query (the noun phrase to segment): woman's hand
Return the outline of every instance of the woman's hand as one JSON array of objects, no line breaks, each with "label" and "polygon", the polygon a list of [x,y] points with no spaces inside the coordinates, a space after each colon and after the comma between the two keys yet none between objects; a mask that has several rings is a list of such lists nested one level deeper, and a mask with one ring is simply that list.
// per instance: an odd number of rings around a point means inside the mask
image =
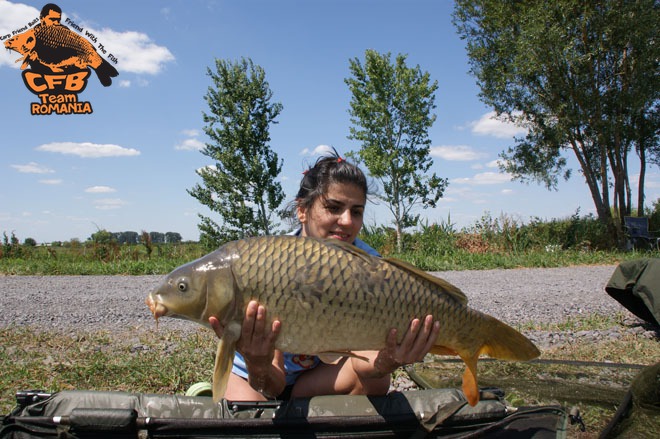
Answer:
[{"label": "woman's hand", "polygon": [[271,326],[267,324],[266,314],[266,310],[264,306],[260,305],[255,301],[250,301],[247,306],[240,337],[237,343],[237,349],[244,357],[247,363],[271,364],[274,352],[274,344],[280,330],[281,324],[278,320],[273,321]]},{"label": "woman's hand", "polygon": [[[254,301],[250,301],[247,307],[241,330],[241,334],[236,346],[236,350],[242,354],[247,362],[266,364],[270,364],[272,360],[274,351],[274,344],[280,330],[281,324],[278,320],[273,321],[271,326],[267,326],[266,313],[266,308]],[[224,329],[217,318],[213,316],[209,318],[209,324],[219,338],[223,337]]]},{"label": "woman's hand", "polygon": [[374,362],[374,366],[377,371],[384,375],[391,373],[399,367],[408,364],[422,361],[425,356],[433,346],[439,334],[440,329],[440,325],[438,321],[434,322],[432,315],[427,315],[423,322],[418,319],[413,319],[400,344],[397,344],[397,331],[395,328],[391,329],[386,340],[386,347],[379,352]]},{"label": "woman's hand", "polygon": [[[275,362],[276,351],[274,345],[280,331],[281,323],[277,320],[273,321],[271,325],[267,325],[266,309],[255,301],[249,301],[241,330],[241,334],[235,349],[243,355],[248,373],[248,381],[251,387],[268,397],[279,394],[285,386],[285,381],[282,354],[278,355]],[[217,318],[210,317],[209,322],[216,335],[221,338],[224,330]]]}]

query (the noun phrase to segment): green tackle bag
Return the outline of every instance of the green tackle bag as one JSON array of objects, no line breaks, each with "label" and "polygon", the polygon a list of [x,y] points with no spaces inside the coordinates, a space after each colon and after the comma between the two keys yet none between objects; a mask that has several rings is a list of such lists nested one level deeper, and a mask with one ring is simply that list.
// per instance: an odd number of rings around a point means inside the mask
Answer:
[{"label": "green tackle bag", "polygon": [[455,389],[431,389],[394,393],[380,397],[356,396],[322,396],[270,402],[229,402],[224,400],[215,405],[210,397],[196,396],[156,395],[115,392],[67,391],[51,394],[24,392],[17,393],[18,407],[1,421],[0,439],[45,438],[212,438],[241,437],[278,438],[353,438],[376,437],[405,438],[446,437],[485,437],[548,438],[565,437],[567,415],[560,407],[539,407],[515,409],[506,406],[500,391],[484,391],[480,402],[474,408],[468,405],[462,393]]},{"label": "green tackle bag", "polygon": [[605,288],[607,293],[635,315],[649,323],[660,326],[660,258],[643,258],[620,263],[615,270]]}]

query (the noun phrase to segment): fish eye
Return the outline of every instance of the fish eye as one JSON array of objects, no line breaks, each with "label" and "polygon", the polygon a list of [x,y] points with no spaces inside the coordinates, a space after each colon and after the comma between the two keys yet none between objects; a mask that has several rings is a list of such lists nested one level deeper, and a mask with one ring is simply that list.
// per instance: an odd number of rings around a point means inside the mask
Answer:
[{"label": "fish eye", "polygon": [[177,283],[177,289],[181,292],[186,292],[188,289],[188,284],[186,280],[184,279],[180,279]]}]

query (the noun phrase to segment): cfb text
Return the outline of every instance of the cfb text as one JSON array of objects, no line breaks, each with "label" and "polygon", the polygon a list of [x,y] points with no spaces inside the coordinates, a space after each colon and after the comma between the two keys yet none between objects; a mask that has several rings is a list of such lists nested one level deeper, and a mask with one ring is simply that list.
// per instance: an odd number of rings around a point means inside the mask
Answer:
[{"label": "cfb text", "polygon": [[37,94],[45,92],[56,92],[79,93],[83,91],[87,84],[87,79],[91,71],[87,70],[69,74],[43,74],[26,71],[23,72],[23,77],[25,84],[33,93]]}]

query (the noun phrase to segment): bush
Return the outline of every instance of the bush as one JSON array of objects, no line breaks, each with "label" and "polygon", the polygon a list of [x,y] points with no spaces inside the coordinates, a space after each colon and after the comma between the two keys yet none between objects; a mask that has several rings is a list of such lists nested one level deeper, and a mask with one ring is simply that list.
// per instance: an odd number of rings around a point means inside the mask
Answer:
[{"label": "bush", "polygon": [[31,247],[35,247],[37,244],[36,240],[32,238],[26,238],[23,245]]},{"label": "bush", "polygon": [[653,202],[651,209],[647,208],[646,211],[647,215],[649,218],[649,231],[660,231],[660,198],[659,198]]}]

